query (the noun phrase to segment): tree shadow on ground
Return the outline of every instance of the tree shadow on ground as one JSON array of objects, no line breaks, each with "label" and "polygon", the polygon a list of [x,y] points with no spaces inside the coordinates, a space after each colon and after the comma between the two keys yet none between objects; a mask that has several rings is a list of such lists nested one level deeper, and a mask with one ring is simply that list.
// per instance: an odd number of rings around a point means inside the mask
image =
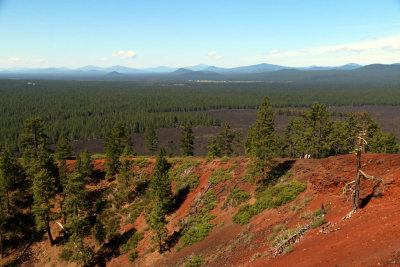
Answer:
[{"label": "tree shadow on ground", "polygon": [[190,187],[188,186],[186,186],[178,191],[177,194],[174,195],[171,201],[171,205],[169,206],[167,214],[169,215],[173,213],[179,209],[186,199],[190,191]]},{"label": "tree shadow on ground", "polygon": [[263,179],[259,181],[259,185],[263,187],[267,187],[267,186],[275,184],[279,179],[279,178],[288,173],[288,172],[293,166],[296,161],[297,160],[287,160],[285,161],[280,163],[276,165],[268,172],[267,177],[266,179]]},{"label": "tree shadow on ground", "polygon": [[120,249],[121,245],[125,244],[136,232],[136,228],[132,228],[132,229],[117,236],[112,239],[102,246],[102,247],[96,254],[94,262],[93,261],[94,266],[106,266],[108,261],[119,256],[120,254]]},{"label": "tree shadow on ground", "polygon": [[172,234],[166,239],[164,244],[161,250],[163,252],[167,251],[171,251],[171,250],[179,241],[182,234],[182,232],[183,228],[178,231],[174,231],[174,233]]}]

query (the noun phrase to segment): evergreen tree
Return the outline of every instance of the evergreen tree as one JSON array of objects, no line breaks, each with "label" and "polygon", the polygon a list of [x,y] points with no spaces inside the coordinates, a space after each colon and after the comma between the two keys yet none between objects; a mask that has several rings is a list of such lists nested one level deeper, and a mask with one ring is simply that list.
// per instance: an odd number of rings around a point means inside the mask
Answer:
[{"label": "evergreen tree", "polygon": [[119,159],[124,151],[130,152],[131,148],[131,140],[130,136],[123,125],[120,123],[116,123],[114,127],[110,133],[106,136],[104,148],[106,155],[107,168],[106,169],[107,177],[113,176],[116,172],[120,163]]},{"label": "evergreen tree", "polygon": [[23,176],[23,171],[21,167],[10,149],[5,150],[0,158],[0,182],[2,193],[4,193],[5,203],[7,214],[10,214],[11,205],[10,202],[10,197],[11,191],[15,190],[17,184]]},{"label": "evergreen tree", "polygon": [[221,157],[221,150],[217,142],[216,138],[213,138],[210,145],[208,146],[207,147],[208,151],[207,158],[213,159],[216,158]]},{"label": "evergreen tree", "polygon": [[50,229],[50,222],[52,218],[53,214],[51,210],[53,207],[54,185],[54,180],[48,170],[42,168],[35,176],[33,180],[33,184],[32,188],[33,192],[33,197],[34,201],[32,210],[35,217],[36,226],[39,231],[44,230],[47,232],[50,244],[53,245],[53,240]]},{"label": "evergreen tree", "polygon": [[[25,177],[22,167],[12,153],[11,149],[5,149],[0,158],[0,253],[2,257],[6,248],[5,245],[8,244],[17,238],[28,234],[27,230],[32,226],[28,224],[20,224],[20,217],[23,210],[26,215],[26,203],[31,203],[29,188],[30,184],[25,178]],[[9,243],[4,241],[9,240]]]},{"label": "evergreen tree", "polygon": [[262,105],[258,109],[257,116],[259,117],[249,130],[246,142],[245,143],[245,150],[246,154],[255,159],[255,165],[260,171],[264,178],[266,174],[266,168],[272,166],[272,158],[278,155],[281,149],[281,145],[278,138],[275,133],[275,129],[273,117],[274,113],[270,104],[267,96]]},{"label": "evergreen tree", "polygon": [[66,214],[67,218],[66,228],[69,234],[69,238],[67,246],[71,248],[71,252],[70,260],[87,265],[90,263],[94,255],[92,249],[84,244],[83,240],[90,232],[90,223],[88,219],[88,214],[89,208],[87,194],[84,181],[79,173],[74,172],[68,175],[66,179],[67,181],[65,185],[65,194],[66,196],[63,208]]},{"label": "evergreen tree", "polygon": [[67,170],[66,161],[72,154],[71,147],[68,140],[65,135],[61,133],[58,139],[57,145],[57,149],[56,158],[58,160],[59,164],[59,171],[60,179],[63,180],[67,174]]},{"label": "evergreen tree", "polygon": [[219,147],[222,155],[231,156],[233,151],[232,144],[234,140],[235,136],[235,134],[228,123],[227,122],[223,124],[223,130],[219,133],[217,138],[218,144]]},{"label": "evergreen tree", "polygon": [[131,189],[133,177],[132,167],[133,169],[134,162],[128,158],[123,158],[119,167],[117,176],[118,184],[115,189],[114,196],[116,203],[117,208],[126,203],[129,202],[131,195],[132,191]]},{"label": "evergreen tree", "polygon": [[154,155],[155,151],[157,150],[159,141],[158,140],[157,135],[153,127],[151,126],[147,128],[146,127],[145,136],[145,145],[147,149],[151,152],[151,155]]},{"label": "evergreen tree", "polygon": [[4,238],[6,234],[6,226],[8,214],[7,208],[8,210],[8,199],[5,192],[4,187],[2,184],[3,180],[0,183],[0,257],[3,258],[4,252],[3,241],[4,243]]},{"label": "evergreen tree", "polygon": [[305,135],[306,147],[308,147],[310,151],[304,151],[306,152],[314,157],[319,158],[328,156],[330,149],[329,145],[330,145],[329,135],[333,128],[333,122],[330,120],[328,111],[326,110],[326,106],[323,104],[314,103],[309,111],[305,112],[304,116],[305,124]]},{"label": "evergreen tree", "polygon": [[303,156],[307,150],[305,146],[305,135],[304,137],[305,128],[304,130],[305,125],[304,118],[300,117],[301,118],[295,118],[289,121],[289,122],[285,129],[284,134],[286,145],[287,154],[292,158]]},{"label": "evergreen tree", "polygon": [[58,170],[53,157],[50,152],[47,136],[44,132],[44,124],[41,118],[33,118],[27,120],[24,125],[24,132],[20,136],[20,146],[23,152],[24,167],[28,175],[32,178],[43,168],[47,169],[50,173],[54,177],[58,176]]},{"label": "evergreen tree", "polygon": [[92,177],[94,170],[94,166],[92,162],[91,155],[88,151],[86,147],[84,150],[84,151],[79,154],[77,159],[75,167],[76,171],[80,174],[81,178],[87,180],[91,177]]},{"label": "evergreen tree", "polygon": [[153,204],[147,221],[149,225],[153,231],[153,238],[159,245],[159,252],[162,253],[162,242],[166,235],[166,227],[167,221],[165,217],[169,204],[171,192],[171,186],[169,178],[168,171],[171,166],[167,161],[165,157],[165,153],[164,149],[160,149],[153,172],[152,178],[150,182],[150,189],[151,195],[153,199]]},{"label": "evergreen tree", "polygon": [[243,150],[243,146],[242,142],[243,138],[242,132],[240,130],[236,130],[234,133],[233,141],[232,142],[233,148],[233,152],[235,156],[239,156],[242,152]]},{"label": "evergreen tree", "polygon": [[187,123],[182,129],[182,133],[180,139],[182,151],[182,155],[185,156],[193,156],[193,154],[194,146],[193,148],[194,142],[194,137],[192,128],[191,124]]},{"label": "evergreen tree", "polygon": [[50,229],[50,221],[53,216],[52,210],[55,192],[56,179],[58,179],[58,170],[54,160],[53,156],[50,152],[47,136],[44,132],[44,126],[43,121],[39,118],[33,118],[26,121],[24,125],[24,131],[20,137],[20,145],[24,152],[24,166],[27,173],[32,180],[33,204],[32,211],[35,217],[36,226],[38,230],[43,230],[47,231],[50,244],[52,245],[53,241]]}]

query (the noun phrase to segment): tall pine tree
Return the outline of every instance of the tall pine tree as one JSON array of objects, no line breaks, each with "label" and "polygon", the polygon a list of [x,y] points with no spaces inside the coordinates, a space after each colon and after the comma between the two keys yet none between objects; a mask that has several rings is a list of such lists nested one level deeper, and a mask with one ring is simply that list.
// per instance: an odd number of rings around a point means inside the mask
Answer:
[{"label": "tall pine tree", "polygon": [[192,127],[190,123],[187,123],[182,129],[182,131],[180,139],[182,151],[182,155],[185,156],[193,156],[193,154],[194,146],[193,148],[194,142],[194,137]]},{"label": "tall pine tree", "polygon": [[117,171],[120,162],[119,158],[120,158],[124,151],[130,152],[131,148],[131,140],[130,136],[123,125],[123,124],[119,123],[115,123],[114,127],[110,133],[106,137],[105,141],[104,148],[106,155],[106,160],[107,166],[106,170],[107,176],[108,177],[114,176]]},{"label": "tall pine tree", "polygon": [[258,109],[257,114],[258,118],[249,130],[246,142],[245,143],[245,150],[246,154],[255,159],[255,165],[259,170],[264,178],[266,174],[266,168],[270,168],[272,165],[272,158],[278,155],[281,149],[281,145],[278,138],[276,134],[273,117],[274,113],[270,104],[267,96],[263,103]]},{"label": "tall pine tree", "polygon": [[153,200],[153,204],[149,215],[147,221],[150,227],[153,231],[153,240],[157,242],[159,246],[159,252],[162,253],[162,245],[163,241],[166,236],[167,232],[166,227],[165,227],[168,222],[165,217],[169,204],[171,192],[171,186],[169,178],[168,171],[171,166],[167,161],[165,157],[165,152],[163,148],[161,148],[157,158],[155,166],[153,171],[153,175],[150,183],[150,187],[151,193]]},{"label": "tall pine tree", "polygon": [[155,155],[154,154],[157,150],[159,141],[156,133],[153,127],[151,126],[147,128],[146,127],[145,136],[145,146],[151,153],[151,155]]},{"label": "tall pine tree", "polygon": [[[68,140],[64,134],[65,133],[61,133],[58,139],[57,145],[57,149],[56,158],[59,164],[59,173],[60,179],[63,180],[67,174],[67,168],[66,161],[72,154],[71,147]],[[63,183],[61,180],[61,185]]]}]

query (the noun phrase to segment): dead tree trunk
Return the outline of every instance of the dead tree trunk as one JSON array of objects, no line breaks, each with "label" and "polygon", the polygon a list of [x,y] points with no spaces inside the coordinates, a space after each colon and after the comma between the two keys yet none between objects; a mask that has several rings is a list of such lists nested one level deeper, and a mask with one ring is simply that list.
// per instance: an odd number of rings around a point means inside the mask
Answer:
[{"label": "dead tree trunk", "polygon": [[360,144],[357,150],[357,161],[355,183],[354,195],[353,202],[353,211],[355,211],[358,207],[359,200],[360,186],[360,178],[361,160],[361,156],[362,150],[361,152],[361,147]]}]

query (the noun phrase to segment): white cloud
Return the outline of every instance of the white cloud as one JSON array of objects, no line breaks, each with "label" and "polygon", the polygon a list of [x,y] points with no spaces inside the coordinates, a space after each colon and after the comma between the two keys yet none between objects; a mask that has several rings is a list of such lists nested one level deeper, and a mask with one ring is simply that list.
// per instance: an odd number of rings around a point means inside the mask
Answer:
[{"label": "white cloud", "polygon": [[107,58],[104,57],[102,58],[97,59],[100,61],[104,61],[102,62],[107,61]]},{"label": "white cloud", "polygon": [[17,62],[21,61],[21,58],[17,57],[11,57],[7,60],[13,62]]},{"label": "white cloud", "polygon": [[216,60],[217,58],[217,60],[222,58],[222,56],[218,55],[217,54],[215,51],[210,51],[209,53],[208,51],[208,56],[214,57]]},{"label": "white cloud", "polygon": [[7,59],[9,60],[7,61],[15,63],[17,62],[32,63],[41,63],[45,62],[45,59],[41,58],[37,59],[31,58],[25,58],[15,57],[11,57]]},{"label": "white cloud", "polygon": [[[396,53],[400,52],[400,35],[395,35],[391,36],[364,40],[358,42],[327,46],[314,47],[306,49],[298,50],[285,51],[271,50],[266,53],[266,55],[257,57],[259,59],[268,60],[276,64],[280,64],[290,62],[301,62],[307,64],[325,64],[328,62],[337,62],[337,64],[352,62],[357,62],[361,64],[369,64],[378,62],[390,64],[396,62],[397,59],[391,55],[392,60],[388,60],[390,54]],[[382,61],[378,59],[382,57]],[[326,60],[323,62],[319,61]]]},{"label": "white cloud", "polygon": [[125,57],[130,58],[136,57],[136,52],[132,51],[128,51],[125,55]]},{"label": "white cloud", "polygon": [[117,52],[113,52],[110,54],[114,57],[119,57],[123,59],[135,58],[137,54],[134,51],[130,50],[126,52],[123,50],[121,50]]}]

